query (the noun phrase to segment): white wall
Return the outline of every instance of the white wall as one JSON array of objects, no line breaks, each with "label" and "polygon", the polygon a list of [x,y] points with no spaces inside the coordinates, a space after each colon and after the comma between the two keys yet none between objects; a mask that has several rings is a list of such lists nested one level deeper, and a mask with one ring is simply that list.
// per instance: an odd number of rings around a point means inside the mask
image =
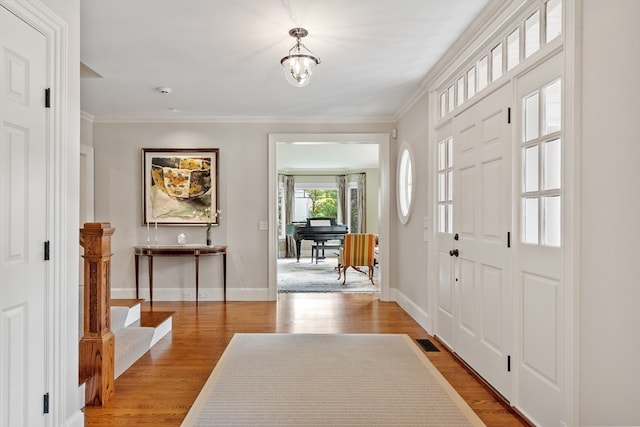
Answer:
[{"label": "white wall", "polygon": [[[221,211],[221,225],[212,231],[213,244],[225,244],[229,246],[227,264],[228,298],[232,300],[252,300],[267,299],[268,283],[268,232],[259,230],[259,221],[268,221],[267,154],[269,133],[389,133],[393,126],[389,124],[260,124],[237,123],[232,124],[212,123],[145,123],[133,124],[96,122],[93,129],[95,164],[95,220],[111,223],[116,229],[113,239],[112,289],[114,296],[132,296],[135,288],[133,246],[146,243],[146,228],[142,226],[141,205],[141,148],[191,148],[216,147],[220,149],[219,192]],[[188,299],[184,292],[194,292],[194,267],[182,259],[167,259],[154,262],[154,300],[173,299],[177,293]],[[191,243],[204,242],[205,232],[203,227],[165,227],[158,230],[159,244],[175,244],[177,234],[184,232]],[[221,299],[220,284],[207,283],[207,277],[221,278],[221,265],[214,259],[201,261],[201,288],[212,287],[208,299]],[[141,289],[147,290],[146,262],[141,265]]]},{"label": "white wall", "polygon": [[636,0],[585,0],[583,4],[582,123],[581,235],[580,306],[580,426],[623,425],[640,425],[640,286],[640,272],[638,268],[640,232],[640,119],[638,104],[640,97],[640,52],[638,25],[640,18],[640,3]]},{"label": "white wall", "polygon": [[[425,230],[425,216],[430,226],[429,203],[429,172],[430,168],[428,152],[428,136],[429,122],[428,95],[424,93],[399,120],[395,150],[396,158],[401,144],[406,141],[410,144],[414,152],[415,182],[415,189],[413,207],[410,218],[405,225],[401,224],[397,216],[395,186],[393,188],[393,210],[392,234],[396,236],[398,244],[392,255],[391,262],[395,279],[392,283],[399,294],[397,298],[404,309],[420,322],[423,327],[428,328],[427,318],[428,308],[428,288],[427,284],[428,244],[424,238]],[[394,177],[396,172],[395,162],[392,166]]]}]

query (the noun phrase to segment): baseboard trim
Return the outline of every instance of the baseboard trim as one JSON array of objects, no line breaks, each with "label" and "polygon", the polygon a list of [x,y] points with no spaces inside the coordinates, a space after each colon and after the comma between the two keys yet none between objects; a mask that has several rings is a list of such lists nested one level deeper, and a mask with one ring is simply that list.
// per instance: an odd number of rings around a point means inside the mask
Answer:
[{"label": "baseboard trim", "polygon": [[[153,288],[153,301],[195,301],[195,289],[171,288]],[[269,301],[267,288],[249,288],[241,289],[233,288],[231,289],[227,288],[227,301]],[[224,294],[222,289],[200,288],[199,291],[200,295],[198,301],[224,301]],[[135,288],[111,288],[111,299],[127,299],[136,298],[135,292]],[[139,297],[149,301],[149,293],[147,288],[141,289]]]},{"label": "baseboard trim", "polygon": [[424,329],[431,335],[433,335],[433,318],[425,310],[420,307],[408,297],[396,288],[390,290],[390,294],[393,298],[392,299],[404,310]]},{"label": "baseboard trim", "polygon": [[[85,423],[85,419],[84,414],[83,412],[79,410],[72,416],[65,421],[64,426],[67,427],[84,427]],[[81,402],[84,402],[84,393],[83,393]],[[84,388],[81,389],[84,391]]]}]

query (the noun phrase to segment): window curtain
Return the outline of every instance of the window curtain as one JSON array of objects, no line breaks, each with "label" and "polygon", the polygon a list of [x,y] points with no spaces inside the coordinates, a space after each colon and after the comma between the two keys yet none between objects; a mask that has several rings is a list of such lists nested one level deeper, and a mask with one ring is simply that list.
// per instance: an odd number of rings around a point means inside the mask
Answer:
[{"label": "window curtain", "polygon": [[354,230],[350,232],[365,233],[366,231],[366,173],[357,174],[357,209],[359,221],[358,222],[358,230],[356,231]]},{"label": "window curtain", "polygon": [[346,175],[337,175],[336,178],[338,189],[338,201],[337,199],[338,207],[338,219],[340,224],[347,224],[347,218],[346,203],[347,199],[346,186],[347,179]]},{"label": "window curtain", "polygon": [[[295,177],[291,175],[284,175],[283,178],[284,188],[285,218],[285,226],[292,223],[293,221],[295,209]],[[296,246],[294,237],[286,234],[285,245],[285,258],[296,258]]]}]

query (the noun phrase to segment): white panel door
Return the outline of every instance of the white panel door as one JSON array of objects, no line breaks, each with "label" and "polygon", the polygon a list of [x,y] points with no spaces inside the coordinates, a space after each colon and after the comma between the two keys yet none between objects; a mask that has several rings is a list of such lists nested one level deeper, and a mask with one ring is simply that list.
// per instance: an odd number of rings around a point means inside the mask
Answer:
[{"label": "white panel door", "polygon": [[47,268],[44,259],[44,243],[46,239],[47,197],[46,173],[47,169],[46,116],[44,105],[44,93],[46,81],[46,38],[0,5],[0,201],[0,297],[0,427],[26,426],[35,427],[45,425],[43,410],[43,396],[46,392],[46,385],[45,304],[47,296]]},{"label": "white panel door", "polygon": [[507,399],[511,399],[512,381],[509,366],[512,351],[513,315],[511,276],[511,258],[508,240],[512,220],[511,133],[507,110],[512,98],[512,88],[510,84],[506,84],[453,118],[453,233],[458,239],[454,247],[455,278],[454,299],[454,351]]}]

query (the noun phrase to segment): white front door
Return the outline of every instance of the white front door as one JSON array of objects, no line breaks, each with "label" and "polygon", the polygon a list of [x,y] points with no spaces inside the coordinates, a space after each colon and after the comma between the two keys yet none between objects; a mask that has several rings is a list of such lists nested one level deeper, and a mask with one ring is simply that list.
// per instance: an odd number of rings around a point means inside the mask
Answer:
[{"label": "white front door", "polygon": [[511,128],[508,109],[512,95],[512,86],[507,83],[453,118],[453,203],[454,263],[454,351],[507,399],[511,399],[512,381],[510,371],[510,359],[512,351],[513,311],[511,276],[511,256],[509,246],[509,235],[512,221]]},{"label": "white front door", "polygon": [[44,36],[0,5],[0,320],[0,427],[26,426],[35,427],[45,425],[43,398],[46,392],[46,369],[48,358],[45,331],[45,302],[48,294],[47,265],[44,259],[44,244],[47,234],[47,188],[48,152],[46,128],[45,96],[46,74],[46,40]]}]

